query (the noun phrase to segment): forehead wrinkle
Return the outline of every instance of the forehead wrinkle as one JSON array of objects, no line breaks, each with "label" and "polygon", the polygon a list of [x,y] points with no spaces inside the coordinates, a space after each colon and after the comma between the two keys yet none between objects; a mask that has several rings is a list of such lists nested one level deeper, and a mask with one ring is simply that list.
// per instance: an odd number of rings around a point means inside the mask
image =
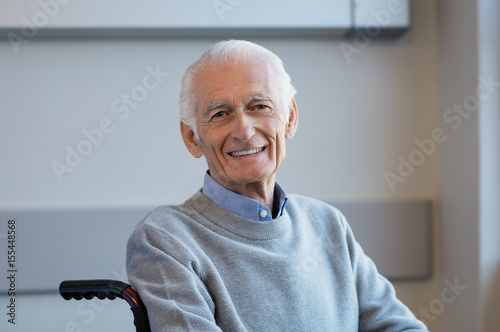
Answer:
[{"label": "forehead wrinkle", "polygon": [[[271,102],[273,106],[281,104],[279,98],[278,99],[271,97],[271,91],[265,91],[268,90],[275,90],[271,87],[275,86],[274,82],[276,79],[276,73],[270,68],[268,63],[264,62],[264,73],[262,74],[268,78],[263,82],[258,80],[251,82],[251,85],[259,84],[260,86],[253,91],[249,91],[250,96],[245,98],[244,94],[246,94],[245,89],[239,90],[234,86],[232,87],[233,91],[231,100],[223,98],[209,102],[204,106],[204,113],[207,113],[221,107],[234,108],[235,93],[240,95],[241,100],[245,106],[256,101],[266,101]],[[194,81],[198,84],[195,84],[196,90],[200,88],[199,84],[202,76],[208,73],[217,73],[220,69],[228,71],[234,74],[236,65],[242,65],[247,66],[253,62],[241,61],[227,61],[215,66],[204,66],[196,73]],[[276,92],[280,95],[279,88]],[[261,90],[260,92],[255,90]]]},{"label": "forehead wrinkle", "polygon": [[207,104],[205,107],[205,112],[208,113],[214,110],[228,105],[229,104],[225,101],[221,100],[217,101],[213,101],[208,103]]},{"label": "forehead wrinkle", "polygon": [[[268,95],[264,93],[257,93],[245,98],[244,99],[244,105],[248,105],[252,103],[261,101],[270,102],[274,107],[275,103],[273,99],[273,98]],[[208,103],[205,107],[205,114],[211,113],[213,111],[220,108],[232,108],[233,106],[230,102],[223,100],[216,100]]]},{"label": "forehead wrinkle", "polygon": [[257,93],[248,97],[245,103],[247,105],[252,103],[262,101],[269,102],[274,105],[275,103],[274,99],[270,96],[264,93]]}]

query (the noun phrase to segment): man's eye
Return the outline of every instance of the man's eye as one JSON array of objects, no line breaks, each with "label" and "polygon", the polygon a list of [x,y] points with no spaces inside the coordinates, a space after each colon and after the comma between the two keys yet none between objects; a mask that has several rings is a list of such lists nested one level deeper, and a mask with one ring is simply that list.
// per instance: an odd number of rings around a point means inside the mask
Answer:
[{"label": "man's eye", "polygon": [[224,111],[220,111],[216,113],[213,115],[213,118],[216,118],[225,116],[226,113]]},{"label": "man's eye", "polygon": [[266,105],[257,105],[256,104],[255,109],[263,109],[270,108]]}]

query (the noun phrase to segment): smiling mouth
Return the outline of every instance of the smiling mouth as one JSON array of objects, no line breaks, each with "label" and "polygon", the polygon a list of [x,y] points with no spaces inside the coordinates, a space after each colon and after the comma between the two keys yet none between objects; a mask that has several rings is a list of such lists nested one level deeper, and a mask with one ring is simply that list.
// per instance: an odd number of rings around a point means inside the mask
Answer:
[{"label": "smiling mouth", "polygon": [[233,157],[236,157],[250,155],[256,154],[264,150],[266,148],[264,147],[260,147],[262,148],[257,148],[245,151],[241,151],[229,152],[228,154]]}]

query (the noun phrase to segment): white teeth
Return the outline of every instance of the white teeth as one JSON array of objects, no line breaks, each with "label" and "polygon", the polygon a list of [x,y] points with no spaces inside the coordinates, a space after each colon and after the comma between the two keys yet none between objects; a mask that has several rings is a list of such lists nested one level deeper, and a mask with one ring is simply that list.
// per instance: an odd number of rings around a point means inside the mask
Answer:
[{"label": "white teeth", "polygon": [[263,146],[262,148],[257,148],[246,151],[241,151],[231,152],[230,155],[234,157],[248,155],[255,154],[264,150]]}]

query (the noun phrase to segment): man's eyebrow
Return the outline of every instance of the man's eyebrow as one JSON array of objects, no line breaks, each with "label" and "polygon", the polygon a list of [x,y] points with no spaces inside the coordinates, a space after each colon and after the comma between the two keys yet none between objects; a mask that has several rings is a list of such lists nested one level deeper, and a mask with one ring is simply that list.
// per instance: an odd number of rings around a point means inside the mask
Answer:
[{"label": "man's eyebrow", "polygon": [[207,115],[213,111],[220,108],[227,107],[228,103],[224,101],[215,101],[213,102],[209,102],[205,107],[205,112],[203,112]]},{"label": "man's eyebrow", "polygon": [[249,98],[248,99],[246,103],[248,105],[255,102],[260,102],[264,101],[265,102],[269,102],[274,106],[275,103],[273,98],[268,95],[264,94],[255,94],[257,95],[253,95]]},{"label": "man's eyebrow", "polygon": [[[217,101],[213,101],[208,103],[205,107],[204,113],[205,115],[209,115],[211,113],[215,110],[221,108],[230,108],[231,106],[228,102],[221,100]],[[257,94],[250,96],[244,104],[249,105],[256,102],[269,102],[274,106],[275,104],[273,98],[272,99],[269,95],[263,94]]]}]

